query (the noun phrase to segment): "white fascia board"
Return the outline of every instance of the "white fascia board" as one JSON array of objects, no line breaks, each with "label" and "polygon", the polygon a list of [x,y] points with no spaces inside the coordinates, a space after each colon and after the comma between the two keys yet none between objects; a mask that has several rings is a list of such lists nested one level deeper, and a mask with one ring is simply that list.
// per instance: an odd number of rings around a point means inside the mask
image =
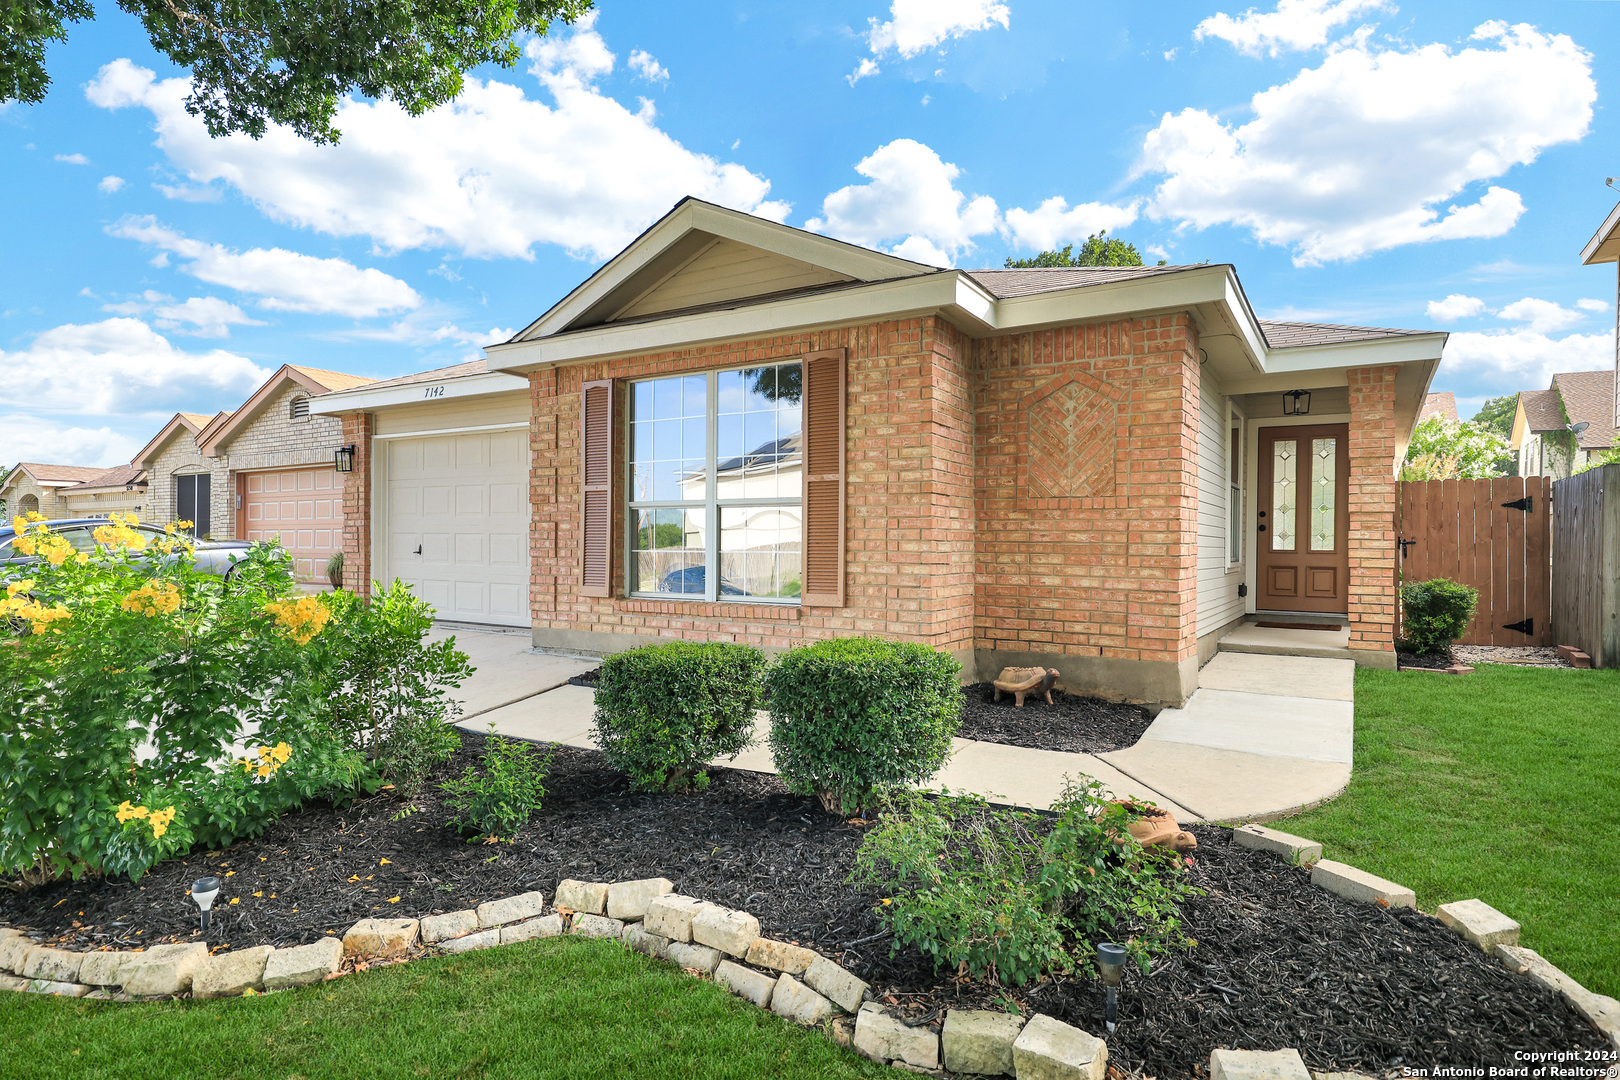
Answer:
[{"label": "white fascia board", "polygon": [[1309,346],[1300,346],[1270,350],[1266,356],[1265,369],[1268,374],[1297,373],[1326,368],[1347,368],[1439,360],[1448,334],[1438,333]]},{"label": "white fascia board", "polygon": [[1620,226],[1620,203],[1617,203],[1598,230],[1583,248],[1581,255],[1582,265],[1589,265],[1620,260],[1620,238],[1615,235]]},{"label": "white fascia board", "polygon": [[1264,375],[1238,380],[1226,381],[1221,384],[1223,394],[1234,397],[1248,394],[1285,392],[1292,389],[1315,390],[1343,387],[1347,386],[1350,367],[1325,367],[1292,372],[1270,372]]},{"label": "white fascia board", "polygon": [[503,371],[529,371],[560,364],[663,351],[717,341],[756,338],[817,327],[895,319],[944,310],[971,316],[974,311],[994,312],[994,302],[978,288],[963,289],[960,273],[942,272],[761,304],[638,323],[607,325],[564,335],[509,342],[486,347],[489,367]]},{"label": "white fascia board", "polygon": [[311,414],[332,415],[355,412],[367,412],[397,406],[518,391],[526,393],[530,385],[524,377],[499,372],[457,377],[437,382],[423,382],[376,389],[361,388],[310,398]]}]

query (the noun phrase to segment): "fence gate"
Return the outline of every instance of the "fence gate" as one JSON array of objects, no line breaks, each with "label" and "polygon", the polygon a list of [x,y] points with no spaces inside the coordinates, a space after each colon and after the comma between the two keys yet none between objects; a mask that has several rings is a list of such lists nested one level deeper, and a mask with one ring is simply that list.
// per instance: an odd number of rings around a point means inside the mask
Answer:
[{"label": "fence gate", "polygon": [[1595,668],[1620,666],[1620,464],[1609,464],[1558,482],[1555,486],[1556,507],[1554,527],[1557,553],[1553,578],[1553,596],[1558,643],[1573,645],[1591,655]]},{"label": "fence gate", "polygon": [[1443,576],[1478,589],[1479,608],[1460,644],[1524,646],[1553,644],[1551,621],[1551,479],[1546,477],[1498,477],[1486,479],[1402,482],[1398,527],[1401,580],[1409,583]]}]

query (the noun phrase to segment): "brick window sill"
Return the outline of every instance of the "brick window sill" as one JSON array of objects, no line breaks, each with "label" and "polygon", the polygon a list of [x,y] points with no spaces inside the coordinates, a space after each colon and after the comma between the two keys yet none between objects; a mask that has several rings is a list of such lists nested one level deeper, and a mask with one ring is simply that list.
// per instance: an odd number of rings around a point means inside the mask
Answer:
[{"label": "brick window sill", "polygon": [[615,603],[615,610],[624,613],[671,615],[692,618],[741,619],[783,621],[796,621],[800,619],[802,609],[799,605],[773,604],[754,604],[743,602],[718,602],[622,598]]}]

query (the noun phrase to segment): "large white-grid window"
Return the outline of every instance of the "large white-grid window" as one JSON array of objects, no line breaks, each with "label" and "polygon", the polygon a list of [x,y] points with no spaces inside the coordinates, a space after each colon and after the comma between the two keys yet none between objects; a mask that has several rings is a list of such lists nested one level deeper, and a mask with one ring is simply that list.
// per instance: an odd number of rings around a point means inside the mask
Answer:
[{"label": "large white-grid window", "polygon": [[785,363],[632,382],[629,409],[629,464],[628,593],[641,596],[683,596],[694,600],[796,602],[802,587],[803,538],[802,509],[801,363]]}]

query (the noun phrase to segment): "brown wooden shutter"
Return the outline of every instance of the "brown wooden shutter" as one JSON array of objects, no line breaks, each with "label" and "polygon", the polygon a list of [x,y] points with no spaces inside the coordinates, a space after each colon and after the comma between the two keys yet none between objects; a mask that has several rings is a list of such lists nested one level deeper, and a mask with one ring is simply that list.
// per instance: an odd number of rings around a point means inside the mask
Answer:
[{"label": "brown wooden shutter", "polygon": [[804,435],[804,571],[801,605],[843,607],[845,600],[845,498],[846,350],[838,349],[805,354],[803,359]]},{"label": "brown wooden shutter", "polygon": [[581,446],[582,479],[581,496],[581,596],[610,597],[611,550],[612,387],[612,381],[589,381],[582,385],[582,423]]}]

